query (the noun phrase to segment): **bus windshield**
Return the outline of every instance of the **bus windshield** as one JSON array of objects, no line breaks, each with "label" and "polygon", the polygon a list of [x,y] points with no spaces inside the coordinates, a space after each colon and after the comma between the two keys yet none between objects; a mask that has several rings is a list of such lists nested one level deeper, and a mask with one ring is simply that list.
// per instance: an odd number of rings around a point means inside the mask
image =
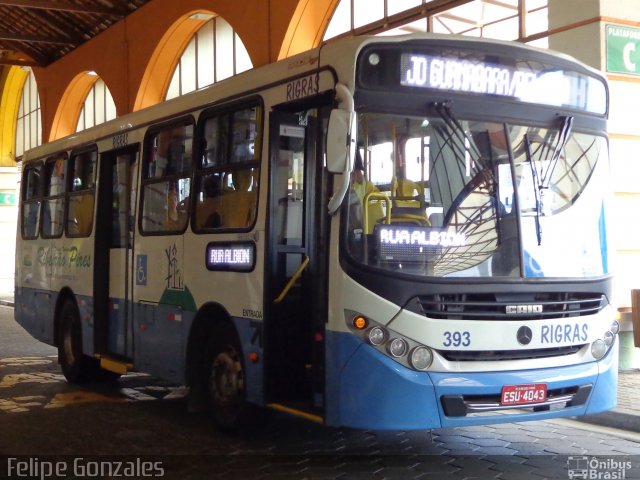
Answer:
[{"label": "bus windshield", "polygon": [[608,169],[606,141],[604,137],[572,131],[572,117],[564,117],[552,127],[529,126],[522,123],[498,123],[457,119],[444,106],[433,116],[421,117],[368,113],[359,115],[358,149],[352,179],[346,225],[346,243],[349,256],[357,262],[388,271],[430,277],[594,277],[609,273],[605,220],[605,203]]}]

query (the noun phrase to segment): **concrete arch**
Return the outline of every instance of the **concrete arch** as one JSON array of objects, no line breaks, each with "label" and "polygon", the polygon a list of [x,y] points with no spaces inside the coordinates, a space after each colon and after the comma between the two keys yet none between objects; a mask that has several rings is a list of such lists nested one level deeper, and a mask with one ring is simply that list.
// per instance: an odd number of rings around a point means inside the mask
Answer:
[{"label": "concrete arch", "polygon": [[[214,12],[227,21],[242,40],[254,67],[265,65],[277,59],[285,32],[290,28],[292,15],[300,3],[314,3],[319,0],[235,0],[231,2],[224,0],[153,0],[93,39],[47,67],[33,68],[41,95],[43,141],[59,138],[74,129],[80,106],[80,95],[70,95],[70,86],[82,72],[95,70],[108,86],[119,116],[162,101],[173,72],[173,67],[193,34],[203,22],[188,19],[194,12]],[[72,114],[63,114],[64,105],[74,109]],[[305,13],[305,18],[312,18],[313,14]]]},{"label": "concrete arch", "polygon": [[170,26],[160,40],[149,61],[147,67],[141,80],[139,89],[135,99],[133,110],[136,111],[163,101],[176,65],[189,42],[195,34],[209,19],[192,18],[198,14],[216,16],[213,12],[205,10],[194,10],[183,15]]},{"label": "concrete arch", "polygon": [[95,75],[90,75],[87,70],[78,74],[71,80],[62,96],[53,119],[48,141],[52,141],[74,133],[77,125],[79,115],[88,93],[99,77]]},{"label": "concrete arch", "polygon": [[19,107],[25,82],[29,74],[25,71],[18,67],[10,67],[3,70],[0,76],[0,84],[2,87],[2,96],[0,99],[0,167],[15,167],[15,162],[16,120],[18,116]]},{"label": "concrete arch", "polygon": [[316,47],[320,45],[325,31],[340,0],[299,0],[283,39],[277,60],[280,60]]}]

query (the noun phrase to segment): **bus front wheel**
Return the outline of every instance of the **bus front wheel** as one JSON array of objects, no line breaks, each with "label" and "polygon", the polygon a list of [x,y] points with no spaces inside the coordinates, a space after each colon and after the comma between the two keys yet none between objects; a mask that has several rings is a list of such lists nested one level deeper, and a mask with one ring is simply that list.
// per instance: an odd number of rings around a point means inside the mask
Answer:
[{"label": "bus front wheel", "polygon": [[60,314],[58,350],[58,359],[63,373],[66,379],[71,383],[82,383],[91,379],[97,368],[97,364],[94,359],[83,354],[82,349],[82,341],[80,319],[77,306],[72,300],[67,299],[63,305]]},{"label": "bus front wheel", "polygon": [[246,379],[240,344],[234,327],[230,324],[222,323],[213,328],[207,347],[205,356],[206,366],[206,393],[208,402],[211,407],[214,421],[219,429],[226,432],[236,432],[247,425],[250,408],[246,401]]}]

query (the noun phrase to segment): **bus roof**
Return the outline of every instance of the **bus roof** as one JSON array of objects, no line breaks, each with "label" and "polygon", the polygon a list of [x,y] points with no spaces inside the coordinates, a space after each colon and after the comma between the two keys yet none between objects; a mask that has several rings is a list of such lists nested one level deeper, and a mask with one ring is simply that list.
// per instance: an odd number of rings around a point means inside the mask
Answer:
[{"label": "bus roof", "polygon": [[360,50],[373,43],[391,43],[410,42],[418,40],[430,40],[463,46],[485,45],[527,52],[572,65],[576,69],[598,78],[606,84],[606,79],[603,74],[568,55],[519,43],[499,40],[455,35],[428,33],[416,33],[402,36],[369,36],[345,37],[316,48],[274,63],[252,69],[190,93],[116,118],[107,122],[42,145],[26,151],[23,157],[24,162],[42,158],[62,150],[67,150],[99,141],[127,131],[135,130],[181,114],[186,114],[198,111],[213,105],[248,96],[300,74],[328,66],[341,74],[339,81],[354,90],[355,60]]}]

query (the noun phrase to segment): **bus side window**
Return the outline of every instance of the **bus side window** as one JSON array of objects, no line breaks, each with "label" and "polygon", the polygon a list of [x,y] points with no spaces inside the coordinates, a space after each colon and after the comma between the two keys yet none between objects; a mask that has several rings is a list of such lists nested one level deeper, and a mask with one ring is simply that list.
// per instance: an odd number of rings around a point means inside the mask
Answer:
[{"label": "bus side window", "polygon": [[230,228],[245,228],[251,226],[255,217],[257,202],[257,181],[258,169],[242,169],[231,172],[231,182],[234,188],[226,192],[223,210],[223,226]]},{"label": "bus side window", "polygon": [[49,159],[45,164],[45,182],[44,186],[45,196],[43,202],[42,225],[42,236],[50,238],[61,236],[63,231],[64,208],[66,185],[65,177],[67,160],[66,155],[59,155]]},{"label": "bus side window", "polygon": [[261,109],[257,106],[250,106],[206,118],[202,128],[202,150],[196,177],[197,198],[194,227],[198,230],[225,229],[247,229],[253,225],[257,212],[260,147],[259,136]]},{"label": "bus side window", "polygon": [[256,160],[255,149],[257,134],[256,114],[255,109],[243,109],[232,113],[230,124],[231,126],[231,139],[232,143],[231,148],[230,163],[248,162]]},{"label": "bus side window", "polygon": [[196,208],[196,224],[198,228],[219,228],[222,224],[222,177],[218,174],[211,174],[202,177],[200,188],[200,193],[198,197],[200,200]]},{"label": "bus side window", "polygon": [[28,239],[35,239],[38,235],[38,224],[42,194],[41,189],[41,176],[42,164],[37,164],[32,166],[28,166],[25,170],[23,177],[21,228],[23,238]]},{"label": "bus side window", "polygon": [[193,134],[193,124],[180,124],[163,129],[148,137],[145,143],[147,148],[145,159],[146,163],[143,193],[142,231],[146,233],[178,232],[184,230],[187,224],[191,190],[191,176],[193,158],[192,154]]},{"label": "bus side window", "polygon": [[201,163],[201,168],[223,165],[227,156],[228,132],[228,124],[226,115],[221,117],[215,117],[207,120],[204,127],[203,138],[203,151]]},{"label": "bus side window", "polygon": [[196,206],[196,226],[200,229],[235,228],[246,228],[252,225],[256,214],[257,206],[258,168],[254,169],[239,169],[223,173],[213,173],[200,177],[198,197],[198,202]]},{"label": "bus side window", "polygon": [[163,130],[153,137],[153,145],[149,173],[150,177],[160,178],[170,175],[181,175],[190,173],[192,165],[192,149],[193,127],[190,125],[181,125]]},{"label": "bus side window", "polygon": [[70,162],[70,173],[71,183],[69,197],[69,210],[67,220],[67,235],[80,237],[90,235],[93,226],[95,191],[95,176],[97,156],[97,151],[91,151],[72,156]]}]

